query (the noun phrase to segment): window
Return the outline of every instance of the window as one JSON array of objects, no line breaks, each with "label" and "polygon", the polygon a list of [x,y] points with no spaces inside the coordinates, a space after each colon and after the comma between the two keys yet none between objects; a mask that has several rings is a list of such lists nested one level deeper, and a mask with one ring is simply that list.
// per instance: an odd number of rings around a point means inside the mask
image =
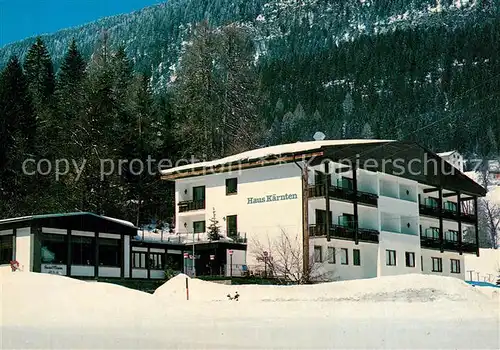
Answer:
[{"label": "window", "polygon": [[231,179],[226,179],[226,195],[237,194],[238,190],[238,182],[237,178],[229,178]]},{"label": "window", "polygon": [[328,263],[333,264],[337,263],[336,262],[335,251],[335,247],[328,247]]},{"label": "window", "polygon": [[233,236],[233,237],[238,235],[237,224],[237,215],[231,215],[226,217],[226,225],[227,235],[229,236]]},{"label": "window", "polygon": [[193,229],[194,233],[204,233],[206,230],[206,225],[205,221],[195,221],[197,222],[193,222]]},{"label": "window", "polygon": [[144,252],[133,252],[132,255],[132,266],[133,268],[144,269],[146,268],[146,253]]},{"label": "window", "polygon": [[359,266],[361,265],[360,258],[360,250],[358,249],[353,249],[353,263],[355,266]]},{"label": "window", "polygon": [[318,263],[322,262],[322,247],[320,246],[314,246],[314,262]]},{"label": "window", "polygon": [[439,228],[432,227],[425,230],[424,237],[432,238],[435,239],[439,239]]},{"label": "window", "polygon": [[[326,210],[316,209],[315,213],[316,215],[316,225],[321,226],[326,225],[326,221],[327,217],[326,214]],[[332,217],[332,213],[330,210],[330,218]]]},{"label": "window", "polygon": [[440,258],[432,257],[432,271],[435,272],[442,272],[442,258]]},{"label": "window", "polygon": [[67,235],[61,235],[51,234],[41,233],[41,263],[62,264],[67,264],[67,255],[68,251],[67,240]]},{"label": "window", "polygon": [[448,241],[458,242],[458,231],[450,230],[448,231],[446,231],[445,234],[444,239]]},{"label": "window", "polygon": [[439,198],[429,197],[425,199],[425,202],[426,206],[434,208],[439,208]]},{"label": "window", "polygon": [[348,265],[348,249],[346,248],[341,248],[341,264],[344,265]]},{"label": "window", "polygon": [[121,267],[121,257],[120,240],[116,239],[103,238],[99,238],[99,263],[101,266],[116,267]]},{"label": "window", "polygon": [[1,236],[0,237],[0,264],[9,264],[11,260],[12,262],[13,256],[13,235],[3,235]]},{"label": "window", "polygon": [[405,255],[406,267],[415,267],[415,253],[413,252],[405,252]]},{"label": "window", "polygon": [[71,263],[75,265],[88,266],[95,266],[95,237],[91,237],[71,236],[71,248],[72,254]]},{"label": "window", "polygon": [[149,268],[152,269],[163,270],[164,267],[163,262],[163,254],[161,253],[150,253],[149,258]]},{"label": "window", "polygon": [[446,201],[444,204],[444,209],[450,211],[456,212],[457,210],[457,203],[449,201]]},{"label": "window", "polygon": [[324,173],[317,171],[315,171],[314,174],[314,184],[316,185],[320,185],[324,184],[324,180],[325,176]]},{"label": "window", "polygon": [[196,187],[193,187],[193,201],[204,201],[205,199],[205,186],[200,186]]},{"label": "window", "polygon": [[460,260],[456,259],[451,259],[451,273],[460,273],[461,271],[460,264]]},{"label": "window", "polygon": [[396,266],[396,251],[394,250],[386,250],[386,265],[389,266]]},{"label": "window", "polygon": [[338,180],[338,187],[340,187],[346,189],[352,190],[353,188],[353,179],[345,177],[342,177],[342,178]]},{"label": "window", "polygon": [[338,217],[338,222],[339,226],[345,227],[353,229],[354,227],[354,215],[344,213],[343,215]]}]

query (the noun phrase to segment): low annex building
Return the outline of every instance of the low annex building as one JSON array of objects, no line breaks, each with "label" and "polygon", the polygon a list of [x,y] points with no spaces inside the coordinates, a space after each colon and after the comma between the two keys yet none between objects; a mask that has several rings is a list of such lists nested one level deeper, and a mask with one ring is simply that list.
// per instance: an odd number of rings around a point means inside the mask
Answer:
[{"label": "low annex building", "polygon": [[130,250],[131,240],[137,233],[137,228],[129,222],[82,212],[76,213],[37,215],[0,220],[0,242],[1,249],[0,264],[8,264],[12,261],[17,261],[21,270],[78,277],[99,277],[124,278],[130,276]]},{"label": "low annex building", "polygon": [[196,265],[200,275],[226,270],[227,260],[227,252],[232,250],[242,252],[246,250],[246,244],[231,242],[209,242],[197,236],[194,243],[178,235],[174,237],[162,237],[158,234],[142,235],[138,233],[138,228],[130,222],[85,212],[56,214],[36,215],[0,220],[0,265],[8,269],[11,262],[18,261],[20,270],[61,275],[84,279],[165,279],[165,268],[188,272],[188,265],[193,266],[184,256],[193,257],[193,246],[195,247]]},{"label": "low annex building", "polygon": [[422,273],[465,277],[464,254],[479,254],[477,205],[478,197],[485,196],[486,190],[436,154],[417,144],[410,142],[379,140],[331,140],[293,143],[253,150],[217,160],[190,164],[162,171],[162,179],[175,182],[176,232],[185,234],[205,232],[214,210],[226,236],[237,240],[242,237],[248,238],[247,262],[250,270],[256,271],[266,268],[257,257],[259,247],[268,246],[269,259],[273,259],[273,242],[285,234],[299,242],[303,257],[303,269],[309,269],[311,264],[318,264],[322,272],[333,280],[342,280],[411,273]]}]

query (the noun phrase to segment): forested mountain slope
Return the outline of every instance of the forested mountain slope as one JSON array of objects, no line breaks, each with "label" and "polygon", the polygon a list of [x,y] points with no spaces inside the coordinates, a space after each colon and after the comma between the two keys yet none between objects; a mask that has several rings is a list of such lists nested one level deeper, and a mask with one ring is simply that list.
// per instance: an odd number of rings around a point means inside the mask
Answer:
[{"label": "forested mountain slope", "polygon": [[[129,14],[107,18],[82,26],[43,36],[57,68],[72,37],[76,40],[85,57],[89,57],[105,30],[112,47],[124,46],[137,71],[150,73],[155,91],[164,91],[175,72],[193,24],[207,18],[213,27],[235,22],[250,29],[257,44],[256,57],[269,98],[264,113],[266,121],[279,123],[287,111],[295,111],[299,102],[306,115],[321,122],[328,137],[354,137],[363,133],[379,137],[402,137],[418,126],[447,118],[435,126],[442,132],[408,135],[436,149],[459,148],[463,151],[474,151],[485,142],[480,140],[474,125],[491,123],[490,139],[494,136],[497,143],[499,133],[497,105],[498,79],[486,80],[498,74],[499,12],[498,2],[493,0],[415,0],[411,1],[329,0],[171,0],[166,3]],[[12,55],[24,56],[34,39],[28,39],[0,49],[0,66]]]}]

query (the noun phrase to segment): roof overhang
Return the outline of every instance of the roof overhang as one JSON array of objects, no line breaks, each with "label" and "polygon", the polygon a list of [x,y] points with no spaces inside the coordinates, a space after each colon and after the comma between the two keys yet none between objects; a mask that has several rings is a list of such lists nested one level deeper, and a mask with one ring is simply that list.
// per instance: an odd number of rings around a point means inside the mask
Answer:
[{"label": "roof overhang", "polygon": [[249,159],[222,164],[209,167],[203,166],[195,167],[177,172],[172,173],[160,176],[162,180],[167,180],[172,181],[184,178],[209,175],[227,172],[232,172],[259,167],[283,164],[301,161],[308,161],[313,158],[318,157],[322,157],[325,153],[320,149],[293,154],[295,153],[272,155],[257,159]]},{"label": "roof overhang", "polygon": [[87,212],[79,212],[75,213],[64,213],[52,214],[36,215],[0,220],[0,229],[12,228],[29,227],[34,226],[55,228],[87,231],[91,232],[112,233],[130,235],[137,235],[137,229],[133,224],[122,220],[102,216]]},{"label": "roof overhang", "polygon": [[384,173],[413,180],[431,187],[441,188],[473,196],[486,196],[486,190],[473,180],[461,172],[435,153],[415,143],[407,141],[390,141],[369,140],[362,142],[327,144],[309,149],[303,149],[293,152],[281,154],[275,154],[255,159],[251,158],[224,163],[217,163],[213,166],[208,167],[201,163],[198,167],[195,163],[190,168],[182,167],[177,171],[173,169],[160,177],[164,180],[174,181],[180,179],[213,174],[288,163],[302,161],[306,161],[311,165],[318,165],[325,161],[330,161],[371,171]]},{"label": "roof overhang", "polygon": [[398,141],[379,144],[365,144],[343,145],[328,147],[324,150],[324,159],[316,159],[314,165],[326,159],[332,161],[351,166],[355,164],[357,168],[384,173],[416,181],[422,184],[437,188],[441,188],[474,196],[486,196],[486,190],[476,182],[464,174],[433,152],[415,143],[406,141]]}]

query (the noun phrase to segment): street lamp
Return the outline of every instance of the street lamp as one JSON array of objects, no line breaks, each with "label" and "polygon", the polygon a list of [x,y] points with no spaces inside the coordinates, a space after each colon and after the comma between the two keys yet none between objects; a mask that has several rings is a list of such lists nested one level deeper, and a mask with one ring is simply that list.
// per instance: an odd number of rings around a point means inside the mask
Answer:
[{"label": "street lamp", "polygon": [[195,258],[196,260],[195,253],[195,234],[193,229],[193,244],[192,249],[193,253],[192,257],[193,256],[192,260],[193,266],[193,277],[196,277],[196,273]]},{"label": "street lamp", "polygon": [[230,276],[232,279],[232,264],[233,250],[229,250],[228,252],[230,256]]},{"label": "street lamp", "polygon": [[213,273],[213,262],[215,259],[215,255],[210,255],[210,274],[212,277]]},{"label": "street lamp", "polygon": [[187,274],[187,260],[189,256],[189,254],[188,253],[184,253],[184,273]]}]

